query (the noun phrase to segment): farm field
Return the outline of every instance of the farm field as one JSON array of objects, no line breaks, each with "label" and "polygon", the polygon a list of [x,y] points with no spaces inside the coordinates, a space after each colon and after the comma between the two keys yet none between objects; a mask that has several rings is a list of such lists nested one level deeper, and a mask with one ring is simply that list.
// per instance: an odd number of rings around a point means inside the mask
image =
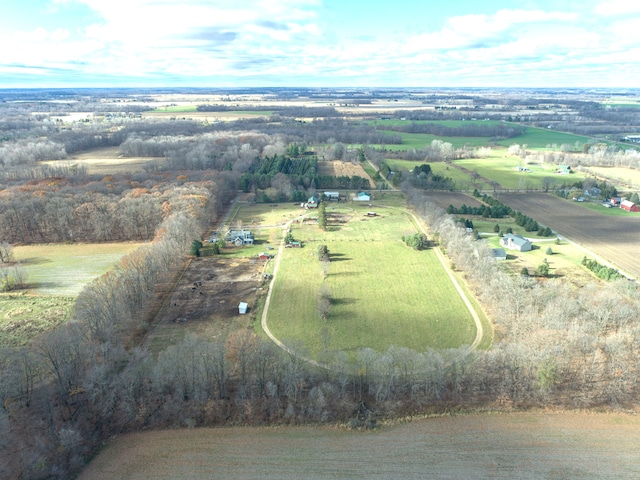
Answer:
[{"label": "farm field", "polygon": [[358,177],[369,179],[371,188],[375,188],[375,184],[361,164],[355,164],[350,162],[336,161],[320,161],[318,164],[318,172],[320,175],[341,176],[360,176]]},{"label": "farm field", "polygon": [[634,479],[640,477],[640,419],[635,415],[582,413],[513,413],[448,416],[422,419],[365,433],[329,427],[235,428],[175,430],[135,433],[118,436],[97,455],[79,476],[79,480],[136,479],[157,478],[210,479],[210,478],[279,480],[340,478],[345,479],[501,478],[536,479]]},{"label": "farm field", "polygon": [[20,346],[28,343],[40,334],[67,320],[71,314],[76,297],[85,285],[112,268],[123,256],[139,247],[141,243],[116,243],[112,244],[56,244],[13,247],[14,258],[19,261],[26,274],[28,290],[24,290],[0,294],[0,346]]},{"label": "farm field", "polygon": [[69,319],[75,302],[75,297],[69,296],[34,295],[15,293],[0,293],[0,348],[9,347],[18,347],[26,345],[35,338]]},{"label": "farm field", "polygon": [[580,245],[599,257],[599,259],[612,264],[617,268],[636,278],[640,278],[640,263],[632,253],[640,250],[640,214],[629,214],[625,217],[615,216],[607,216],[582,207],[579,203],[565,200],[549,194],[529,194],[501,193],[499,200],[526,215],[530,216],[540,223],[551,228],[555,231]]},{"label": "farm field", "polygon": [[[532,164],[524,165],[520,158],[497,154],[490,157],[479,159],[473,159],[457,160],[453,162],[455,166],[461,167],[472,172],[476,172],[481,176],[498,183],[504,188],[511,189],[543,189],[543,179],[548,178],[552,184],[559,185],[583,180],[588,176],[583,173],[575,173],[568,175],[560,175],[556,173],[556,166],[548,164]],[[518,166],[527,167],[530,171],[526,172],[517,170]],[[482,188],[489,188],[488,184]]]},{"label": "farm field", "polygon": [[580,145],[591,142],[591,138],[573,134],[555,131],[551,129],[538,128],[534,127],[527,127],[524,134],[516,137],[497,141],[497,144],[507,147],[514,144],[518,144],[522,145],[526,144],[528,149],[547,149],[555,145],[559,147],[564,144],[576,145],[576,141]]},{"label": "farm field", "polygon": [[640,190],[640,171],[638,170],[622,167],[589,167],[585,169],[601,178],[606,178],[618,186],[618,188],[625,186],[637,191]]},{"label": "farm field", "polygon": [[483,203],[473,196],[458,192],[427,192],[426,195],[429,201],[433,203],[438,207],[446,210],[449,205],[453,205],[454,207],[458,208],[465,204],[468,206],[479,207]]},{"label": "farm field", "polygon": [[[548,149],[554,145],[558,147],[564,144],[572,145],[588,143],[593,140],[588,137],[555,131],[551,129],[528,127],[522,135],[502,140],[494,140],[489,137],[450,137],[427,134],[398,132],[388,129],[389,134],[399,134],[403,141],[402,145],[387,145],[386,148],[393,150],[401,150],[411,148],[423,148],[435,139],[450,143],[456,148],[465,146],[476,147],[494,145],[499,145],[506,147],[515,144],[526,145],[530,149]],[[418,121],[414,123],[429,123],[443,125],[449,127],[457,127],[471,124],[492,125],[502,123],[497,121],[471,120],[469,121]],[[412,121],[390,120],[379,120],[372,123],[380,127],[385,125],[394,126],[410,124]]]},{"label": "farm field", "polygon": [[[474,342],[476,331],[472,318],[446,275],[433,250],[414,251],[401,242],[401,236],[413,234],[417,229],[405,212],[379,206],[328,206],[329,226],[324,233],[314,224],[293,224],[292,235],[304,243],[304,249],[285,249],[275,282],[272,303],[268,313],[268,325],[274,335],[285,343],[302,344],[313,359],[320,354],[341,351],[350,352],[365,346],[383,352],[393,345],[422,351],[428,348],[451,348]],[[317,311],[319,293],[323,286],[331,291],[331,306],[328,320],[322,321]],[[316,257],[317,247],[322,244],[328,245],[331,259],[325,281],[322,272],[322,264]],[[365,215],[367,210],[375,209],[379,216],[370,218]]]},{"label": "farm field", "polygon": [[140,247],[143,243],[128,242],[124,243],[74,244],[53,244],[18,246],[14,247],[14,255],[28,275],[29,293],[52,295],[77,295],[87,283],[111,269],[124,256]]},{"label": "farm field", "polygon": [[59,165],[82,165],[86,167],[88,175],[104,175],[120,173],[135,173],[144,171],[145,166],[155,163],[163,164],[165,161],[165,157],[124,157],[120,155],[118,147],[106,147],[88,151],[75,153],[65,160],[55,160],[43,162],[42,163],[54,166]]}]

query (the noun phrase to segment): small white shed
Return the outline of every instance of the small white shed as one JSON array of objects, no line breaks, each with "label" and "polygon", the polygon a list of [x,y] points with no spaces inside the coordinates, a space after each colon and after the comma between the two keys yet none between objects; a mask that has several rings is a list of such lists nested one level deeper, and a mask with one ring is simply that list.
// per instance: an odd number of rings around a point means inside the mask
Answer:
[{"label": "small white shed", "polygon": [[239,305],[239,314],[246,314],[248,309],[248,304],[245,302],[240,302]]}]

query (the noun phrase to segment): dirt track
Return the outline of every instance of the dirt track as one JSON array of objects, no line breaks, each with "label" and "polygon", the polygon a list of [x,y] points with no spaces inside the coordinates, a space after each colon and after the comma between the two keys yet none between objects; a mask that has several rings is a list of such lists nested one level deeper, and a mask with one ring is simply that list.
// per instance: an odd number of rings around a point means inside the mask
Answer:
[{"label": "dirt track", "polygon": [[499,195],[499,200],[542,224],[551,228],[563,236],[585,248],[605,261],[636,278],[640,278],[640,261],[637,255],[640,250],[640,214],[630,214],[624,217],[599,214],[581,206],[577,203],[567,201],[550,194],[509,194]]},{"label": "dirt track", "polygon": [[430,418],[369,433],[309,427],[200,429],[136,433],[119,437],[97,456],[78,478],[82,480],[167,478],[198,479],[220,478],[241,480],[252,479],[401,479],[622,479],[640,478],[640,420],[634,415],[575,413],[551,414],[513,413]]}]

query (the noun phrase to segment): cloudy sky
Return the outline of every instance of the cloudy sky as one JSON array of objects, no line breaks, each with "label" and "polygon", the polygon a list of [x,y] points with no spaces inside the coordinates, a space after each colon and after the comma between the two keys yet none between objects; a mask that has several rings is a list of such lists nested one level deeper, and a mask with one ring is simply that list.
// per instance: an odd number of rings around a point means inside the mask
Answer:
[{"label": "cloudy sky", "polygon": [[44,87],[115,86],[148,87],[191,86],[198,87],[293,86],[574,87],[640,87],[640,3],[636,0],[522,0],[518,1],[480,0],[234,0],[1,0],[0,13],[0,87]]}]

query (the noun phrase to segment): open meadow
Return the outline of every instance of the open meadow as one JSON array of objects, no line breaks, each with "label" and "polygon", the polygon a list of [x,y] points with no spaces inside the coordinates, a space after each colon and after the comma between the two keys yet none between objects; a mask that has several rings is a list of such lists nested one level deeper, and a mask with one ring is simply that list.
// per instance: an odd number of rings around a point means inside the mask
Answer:
[{"label": "open meadow", "polygon": [[[543,189],[545,181],[551,190],[554,185],[560,185],[564,183],[572,183],[583,180],[588,176],[583,173],[573,173],[569,175],[561,175],[556,172],[557,166],[543,163],[533,164],[525,164],[519,157],[509,156],[505,150],[502,154],[498,152],[488,158],[457,160],[453,162],[455,166],[462,168],[469,172],[474,172],[490,181],[496,182],[504,188],[521,190],[530,189]],[[482,188],[489,188],[491,185],[483,185]],[[478,183],[485,183],[482,179],[478,179]],[[519,166],[528,170],[519,170]]]},{"label": "open meadow", "polygon": [[[540,150],[544,149],[557,148],[565,143],[573,147],[591,142],[590,137],[560,132],[550,129],[531,127],[526,127],[523,134],[514,137],[499,140],[489,137],[467,137],[445,136],[422,133],[413,133],[399,132],[392,129],[384,130],[385,126],[393,127],[411,124],[411,121],[393,120],[379,120],[371,123],[391,134],[398,134],[402,139],[402,144],[398,145],[391,144],[385,146],[390,150],[404,150],[414,148],[418,149],[424,148],[434,140],[438,140],[452,144],[455,149],[466,146],[473,147],[496,145],[507,147],[514,144],[527,145],[527,148]],[[416,121],[415,124],[434,124],[446,127],[461,127],[470,125],[493,126],[503,123],[498,121],[479,120],[459,121],[446,120],[440,121],[429,120],[425,121]]]},{"label": "open meadow", "polygon": [[145,171],[145,169],[154,164],[161,165],[165,163],[165,157],[125,157],[120,154],[118,147],[104,147],[76,153],[64,160],[53,160],[42,162],[42,163],[53,166],[81,166],[85,167],[88,175],[106,175],[120,173],[136,173]]},{"label": "open meadow", "polygon": [[21,246],[14,247],[15,260],[19,262],[26,274],[26,290],[11,292],[0,295],[0,346],[17,346],[24,345],[40,334],[51,329],[69,319],[77,295],[86,284],[114,267],[123,256],[139,247],[141,243],[115,243],[111,244],[56,244]]},{"label": "open meadow", "polygon": [[[416,251],[405,245],[401,237],[418,232],[410,216],[402,211],[376,204],[371,206],[353,203],[344,205],[335,203],[327,206],[329,224],[326,233],[319,229],[314,220],[293,224],[291,232],[296,239],[303,242],[304,248],[285,249],[275,282],[272,303],[268,313],[268,324],[273,334],[286,344],[302,345],[311,357],[338,351],[352,352],[365,346],[384,352],[391,346],[405,347],[420,351],[430,348],[453,348],[474,342],[476,328],[472,318],[436,256],[434,250]],[[319,295],[322,291],[330,292],[330,306],[327,319],[323,320],[318,310]],[[326,265],[318,259],[317,248],[324,244],[329,248],[330,260]],[[377,217],[367,217],[367,210],[376,210]]]},{"label": "open meadow", "polygon": [[133,433],[119,436],[100,452],[79,476],[79,480],[94,480],[164,478],[200,479],[221,478],[239,480],[258,479],[268,480],[321,479],[386,479],[390,478],[417,479],[501,478],[506,479],[637,479],[640,475],[640,420],[633,414],[562,413],[525,413],[446,416],[422,419],[365,433],[332,427],[236,428],[175,430]]}]

